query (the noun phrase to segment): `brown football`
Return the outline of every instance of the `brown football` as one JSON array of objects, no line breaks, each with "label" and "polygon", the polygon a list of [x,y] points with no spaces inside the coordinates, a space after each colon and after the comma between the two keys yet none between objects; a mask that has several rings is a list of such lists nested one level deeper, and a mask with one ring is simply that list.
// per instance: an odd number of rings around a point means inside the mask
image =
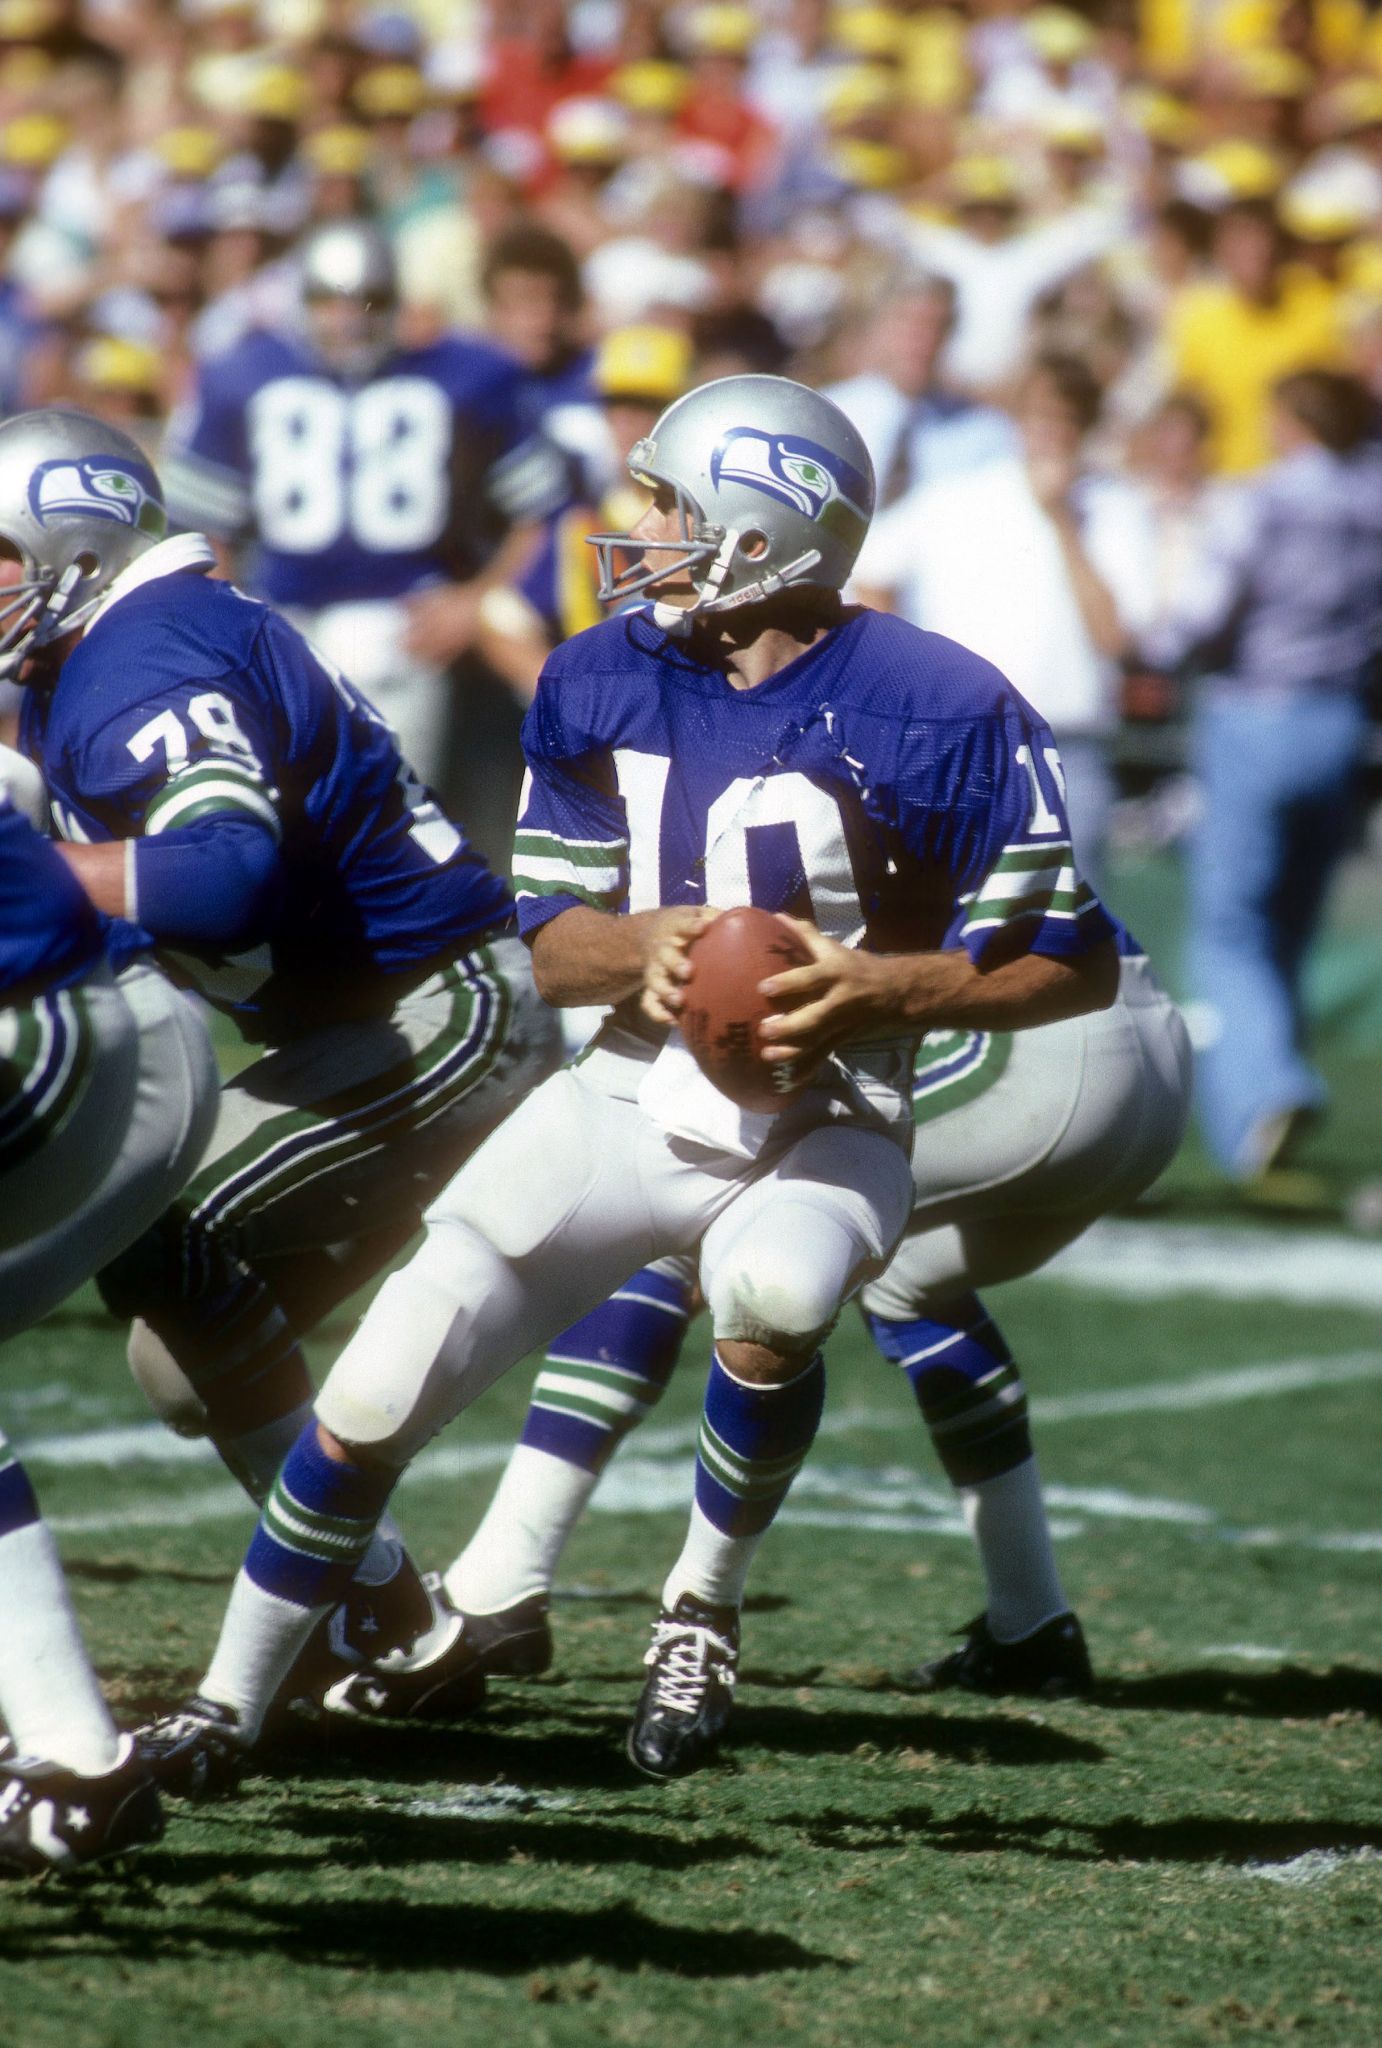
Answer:
[{"label": "brown football", "polygon": [[779,916],[756,907],[726,910],[688,947],[690,977],[684,986],[684,1005],[679,1017],[682,1034],[703,1072],[721,1091],[746,1110],[771,1113],[785,1106],[810,1083],[811,1074],[797,1075],[789,1063],[770,1066],[761,1061],[761,1023],[777,1007],[759,992],[759,983],[769,976],[808,962],[811,956],[802,939]]}]

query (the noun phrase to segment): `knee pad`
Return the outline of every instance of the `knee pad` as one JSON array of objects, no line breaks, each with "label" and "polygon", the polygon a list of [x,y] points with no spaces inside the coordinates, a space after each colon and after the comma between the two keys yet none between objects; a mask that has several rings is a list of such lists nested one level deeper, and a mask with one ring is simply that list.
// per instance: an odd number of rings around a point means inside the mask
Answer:
[{"label": "knee pad", "polygon": [[126,1355],[133,1376],[159,1420],[182,1437],[199,1438],[208,1435],[209,1415],[199,1395],[161,1339],[141,1318],[131,1322]]},{"label": "knee pad", "polygon": [[749,1342],[789,1356],[813,1354],[833,1326],[842,1303],[837,1277],[822,1272],[789,1245],[765,1245],[761,1240],[742,1254],[735,1245],[718,1265],[708,1287],[707,1299],[716,1340]]},{"label": "knee pad", "polygon": [[388,1278],[321,1388],[316,1406],[319,1419],[342,1443],[388,1463],[403,1464],[530,1346],[526,1338],[507,1356],[500,1347],[505,1313],[513,1314],[518,1284],[488,1237],[468,1222],[432,1221],[423,1245],[409,1264]]}]

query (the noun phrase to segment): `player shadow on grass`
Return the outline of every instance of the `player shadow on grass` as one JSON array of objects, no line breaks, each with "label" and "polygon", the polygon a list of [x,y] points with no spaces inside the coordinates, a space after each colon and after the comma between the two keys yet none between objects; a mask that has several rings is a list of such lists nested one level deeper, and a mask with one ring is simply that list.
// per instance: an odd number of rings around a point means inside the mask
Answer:
[{"label": "player shadow on grass", "polygon": [[201,1571],[166,1565],[152,1566],[137,1564],[125,1559],[93,1558],[64,1558],[63,1567],[67,1578],[119,1585],[127,1585],[146,1579],[163,1579],[179,1583],[225,1588],[226,1576],[224,1569]]},{"label": "player shadow on grass", "polygon": [[560,1724],[496,1701],[478,1718],[447,1727],[326,1722],[303,1726],[285,1722],[262,1757],[263,1769],[273,1777],[316,1786],[339,1784],[355,1789],[368,1778],[416,1787],[513,1781],[533,1792],[628,1791],[643,1783],[628,1764],[623,1745],[628,1716],[562,1703]]},{"label": "player shadow on grass", "polygon": [[750,1746],[785,1755],[850,1754],[870,1746],[881,1752],[906,1750],[931,1753],[944,1762],[1036,1767],[1105,1761],[1109,1752],[1097,1742],[1042,1723],[1018,1711],[995,1710],[982,1716],[911,1711],[890,1713],[823,1706],[819,1709],[796,1708],[777,1702],[761,1706],[748,1699],[736,1707],[732,1739],[737,1750]]},{"label": "player shadow on grass", "polygon": [[[613,1822],[608,1800],[589,1818],[543,1812],[490,1816],[445,1811],[449,1795],[444,1789],[431,1800],[416,1802],[436,1809],[425,1813],[381,1802],[350,1812],[305,1803],[283,1805],[275,1809],[275,1822],[302,1839],[320,1841],[332,1867],[415,1870],[429,1864],[506,1865],[516,1858],[586,1870],[594,1866],[633,1865],[680,1871],[763,1856],[765,1852],[745,1836],[723,1832],[679,1840],[669,1834],[655,1793],[621,1810],[649,1821],[646,1830]],[[482,1803],[486,1788],[475,1788]]]},{"label": "player shadow on grass", "polygon": [[1337,1713],[1360,1713],[1382,1720],[1382,1673],[1355,1666],[1336,1665],[1322,1672],[1288,1664],[1269,1670],[1203,1666],[1133,1678],[1101,1680],[1095,1695],[1096,1704],[1116,1710],[1138,1709],[1210,1713],[1259,1718],[1322,1719]]},{"label": "player shadow on grass", "polygon": [[[273,1777],[308,1784],[359,1784],[362,1777],[429,1786],[459,1782],[485,1784],[506,1778],[534,1791],[633,1791],[642,1784],[623,1753],[627,1714],[563,1704],[559,1724],[539,1723],[521,1705],[507,1708],[497,1702],[481,1717],[448,1729],[412,1729],[334,1724],[282,1728],[263,1764]],[[783,1758],[853,1754],[860,1750],[930,1752],[943,1762],[1038,1767],[1103,1762],[1109,1752],[1093,1740],[1051,1727],[1018,1713],[975,1716],[918,1712],[888,1713],[825,1706],[817,1710],[747,1699],[736,1710],[729,1761],[750,1748]]]},{"label": "player shadow on grass", "polygon": [[845,1814],[785,1816],[786,1823],[799,1825],[815,1847],[859,1853],[895,1848],[903,1838],[948,1855],[1014,1853],[1063,1862],[1221,1865],[1237,1868],[1288,1861],[1311,1852],[1350,1853],[1366,1849],[1382,1850],[1382,1826],[1335,1819],[1271,1821],[1195,1815],[1155,1823],[1128,1816],[1101,1823],[1078,1822],[1066,1814],[1013,1817],[980,1809],[940,1817],[924,1805],[896,1809],[884,1823],[863,1822]]},{"label": "player shadow on grass", "polygon": [[[267,1867],[265,1858],[218,1857],[214,1872],[200,1856],[192,1873],[173,1849],[159,1849],[141,1858],[138,1892],[154,1910],[134,1919],[124,1911],[133,1890],[110,1880],[76,1895],[52,1886],[29,1897],[56,1914],[48,1923],[0,1928],[0,1962],[116,1954],[130,1960],[168,1962],[185,1956],[282,1957],[298,1968],[363,1969],[384,1975],[422,1970],[469,1971],[500,1978],[579,1962],[626,1974],[649,1968],[683,1979],[754,1978],[790,1971],[854,1968],[851,1960],[808,1948],[786,1933],[740,1926],[707,1929],[649,1918],[629,1899],[584,1912],[532,1905],[508,1908],[471,1900],[434,1904],[407,1897],[333,1897],[310,1904],[221,1892],[209,1909],[204,1888],[212,1877],[256,1876]],[[191,1882],[195,1893],[184,1910],[177,1903],[178,1888]]]}]

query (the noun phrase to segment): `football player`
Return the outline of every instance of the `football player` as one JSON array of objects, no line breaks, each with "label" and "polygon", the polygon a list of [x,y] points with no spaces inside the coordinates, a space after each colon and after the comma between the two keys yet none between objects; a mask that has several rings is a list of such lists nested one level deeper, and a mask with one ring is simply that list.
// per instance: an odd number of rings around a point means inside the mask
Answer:
[{"label": "football player", "polygon": [[[1060,1581],[1042,1499],[1020,1372],[975,1289],[1034,1272],[1102,1214],[1135,1198],[1169,1165],[1183,1134],[1190,1100],[1190,1049],[1183,1019],[1121,928],[1119,990],[1112,1008],[1016,1034],[963,1031],[930,1034],[919,1051],[913,1085],[913,1211],[903,1241],[884,1274],[861,1289],[860,1305],[879,1352],[904,1370],[978,1549],[987,1601],[958,1648],[919,1667],[910,1680],[920,1691],[956,1686],[983,1693],[1058,1697],[1088,1691],[1093,1678],[1083,1634]],[[563,1548],[617,1446],[652,1410],[675,1369],[693,1300],[695,1261],[673,1259],[643,1270],[551,1347],[517,1445],[483,1522],[442,1581],[489,1673],[532,1673],[551,1664],[549,1596]]]},{"label": "football player", "polygon": [[300,250],[304,324],[301,332],[253,331],[229,351],[203,364],[191,401],[172,421],[164,467],[173,519],[227,544],[253,544],[246,566],[248,587],[292,617],[324,653],[346,671],[395,730],[402,754],[428,784],[438,782],[445,739],[445,666],[471,644],[484,591],[517,575],[537,539],[536,522],[562,502],[565,465],[523,422],[524,372],[506,353],[477,337],[448,335],[424,347],[404,347],[398,340],[396,273],[388,242],[367,222],[339,222],[314,231]]},{"label": "football player", "polygon": [[[195,1164],[214,1120],[216,1076],[209,1040],[189,1004],[155,972],[132,962],[116,983],[98,915],[60,857],[4,795],[0,795],[0,1340],[36,1323],[158,1215]],[[0,1766],[0,1871],[69,1870],[144,1846],[163,1832],[157,1792],[131,1738],[118,1733],[85,1652],[55,1547],[22,1464],[0,1434],[0,1716],[9,1737]],[[0,760],[0,781],[9,786],[9,764]]]},{"label": "football player", "polygon": [[[1075,870],[1050,732],[987,662],[895,619],[845,607],[840,595],[873,512],[873,476],[860,435],[828,399],[785,379],[742,375],[703,386],[672,405],[632,457],[653,501],[631,532],[599,536],[606,597],[657,600],[578,635],[549,658],[523,733],[530,774],[514,852],[522,926],[547,1000],[615,1006],[583,1060],[544,1083],[493,1135],[429,1209],[424,1246],[383,1288],[320,1391],[315,1416],[287,1458],[235,1586],[212,1664],[196,1698],[147,1739],[170,1776],[256,1740],[269,1699],[321,1615],[340,1599],[402,1469],[427,1441],[501,1373],[657,1257],[696,1252],[715,1333],[692,1523],[665,1590],[629,1752],[658,1775],[690,1767],[723,1733],[737,1658],[739,1608],[751,1559],[812,1442],[824,1395],[820,1345],[846,1299],[886,1269],[913,1210],[911,1085],[916,1042],[930,1030],[1013,1032],[1108,1007],[1119,984],[1118,932]],[[806,916],[811,963],[764,982],[782,1008],[768,1020],[764,1057],[813,1081],[777,1115],[745,1114],[703,1077],[675,1029],[689,945],[722,906],[749,903]]]},{"label": "football player", "polygon": [[[416,781],[377,712],[274,611],[209,574],[213,551],[201,535],[164,539],[159,480],[133,441],[85,415],[48,410],[0,424],[0,542],[22,577],[0,653],[26,676],[23,750],[42,767],[68,860],[99,910],[137,926],[170,972],[232,1017],[264,1053],[224,1088],[207,1156],[174,1204],[101,1278],[107,1306],[134,1319],[130,1362],[161,1413],[176,1426],[208,1433],[226,1464],[260,1500],[309,1412],[311,1385],[298,1342],[304,1329],[396,1252],[462,1157],[559,1055],[555,1018],[538,999],[509,893]],[[364,1567],[380,1642],[427,1633],[430,1650],[444,1651],[460,1625],[440,1615],[390,1532]]]}]

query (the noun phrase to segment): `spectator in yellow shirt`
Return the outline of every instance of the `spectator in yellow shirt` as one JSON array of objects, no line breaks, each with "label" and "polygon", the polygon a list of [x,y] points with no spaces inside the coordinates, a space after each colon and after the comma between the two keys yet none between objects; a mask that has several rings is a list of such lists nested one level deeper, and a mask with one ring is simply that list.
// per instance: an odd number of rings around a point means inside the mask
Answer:
[{"label": "spectator in yellow shirt", "polygon": [[1212,252],[1219,279],[1189,286],[1172,306],[1166,331],[1175,386],[1195,392],[1208,406],[1212,420],[1211,464],[1221,474],[1254,470],[1271,459],[1270,394],[1277,380],[1298,369],[1343,367],[1348,361],[1336,289],[1319,275],[1287,261],[1287,241],[1271,200],[1238,200],[1225,208],[1217,224]]}]

